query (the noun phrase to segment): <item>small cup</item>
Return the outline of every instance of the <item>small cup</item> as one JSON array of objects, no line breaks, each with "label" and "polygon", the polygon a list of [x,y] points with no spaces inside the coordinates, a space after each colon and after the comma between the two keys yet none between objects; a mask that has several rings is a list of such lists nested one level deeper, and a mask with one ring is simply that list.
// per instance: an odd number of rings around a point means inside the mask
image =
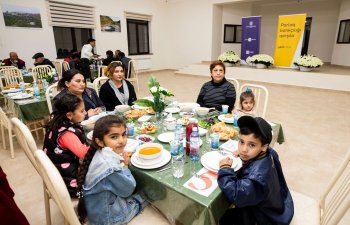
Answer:
[{"label": "small cup", "polygon": [[229,106],[227,105],[222,105],[222,112],[223,114],[227,114],[228,112],[228,110]]},{"label": "small cup", "polygon": [[127,131],[128,135],[129,136],[131,137],[134,136],[134,124],[132,123],[127,123],[127,129],[128,133]]},{"label": "small cup", "polygon": [[219,133],[212,133],[211,136],[211,149],[213,150],[217,150],[219,149],[220,135]]},{"label": "small cup", "polygon": [[179,155],[177,156],[173,156],[172,161],[172,173],[175,178],[179,178],[183,177],[184,173],[184,159],[183,155]]}]

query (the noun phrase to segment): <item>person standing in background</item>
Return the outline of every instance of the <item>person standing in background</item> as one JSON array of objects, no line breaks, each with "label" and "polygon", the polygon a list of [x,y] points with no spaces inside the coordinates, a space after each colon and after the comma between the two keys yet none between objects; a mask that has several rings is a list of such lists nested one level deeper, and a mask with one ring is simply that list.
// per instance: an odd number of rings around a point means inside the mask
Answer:
[{"label": "person standing in background", "polygon": [[90,69],[90,59],[94,58],[93,48],[96,46],[96,40],[92,38],[89,38],[86,44],[82,47],[81,54],[81,70],[85,79],[85,80],[90,79],[91,83],[92,81]]},{"label": "person standing in background", "polygon": [[1,62],[5,64],[5,66],[14,66],[18,68],[19,69],[23,69],[25,66],[25,62],[23,60],[19,59],[17,53],[15,52],[10,52],[9,54],[10,58],[5,59]]}]

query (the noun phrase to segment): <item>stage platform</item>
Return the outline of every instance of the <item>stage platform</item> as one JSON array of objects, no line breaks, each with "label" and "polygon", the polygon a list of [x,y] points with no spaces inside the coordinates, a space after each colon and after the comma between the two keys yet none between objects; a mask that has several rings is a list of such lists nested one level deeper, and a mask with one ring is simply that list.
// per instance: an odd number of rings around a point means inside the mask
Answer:
[{"label": "stage platform", "polygon": [[[298,86],[324,89],[340,91],[350,91],[350,68],[330,65],[325,65],[320,68],[318,68],[311,72],[301,72],[295,69],[270,68],[268,69],[257,69],[253,67],[245,65],[234,67],[226,67],[226,77],[240,80],[271,83],[278,84]],[[205,63],[193,64],[175,71],[178,74],[186,74],[202,76],[210,76],[209,66],[210,62],[203,62]]]}]

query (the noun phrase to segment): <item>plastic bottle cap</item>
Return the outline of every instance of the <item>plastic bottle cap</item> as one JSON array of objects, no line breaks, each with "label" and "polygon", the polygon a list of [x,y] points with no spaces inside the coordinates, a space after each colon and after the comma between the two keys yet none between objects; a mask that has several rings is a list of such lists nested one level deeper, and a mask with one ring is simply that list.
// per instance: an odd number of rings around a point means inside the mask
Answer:
[{"label": "plastic bottle cap", "polygon": [[193,131],[198,131],[198,128],[197,127],[193,127],[192,130]]}]

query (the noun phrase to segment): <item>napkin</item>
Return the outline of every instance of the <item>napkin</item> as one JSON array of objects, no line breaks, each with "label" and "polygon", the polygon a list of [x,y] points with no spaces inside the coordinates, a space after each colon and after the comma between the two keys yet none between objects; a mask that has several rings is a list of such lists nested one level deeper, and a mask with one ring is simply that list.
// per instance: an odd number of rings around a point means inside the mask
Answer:
[{"label": "napkin", "polygon": [[227,141],[219,147],[221,150],[233,153],[234,151],[238,149],[238,141],[230,139]]},{"label": "napkin", "polygon": [[127,142],[126,147],[125,145],[124,151],[130,152],[134,152],[137,147],[139,146],[140,142],[136,140],[132,139],[128,139]]},{"label": "napkin", "polygon": [[198,176],[195,175],[188,180],[183,186],[197,193],[206,197],[207,197],[218,187],[217,178],[217,174],[208,170],[204,168],[203,168],[196,173]]}]

